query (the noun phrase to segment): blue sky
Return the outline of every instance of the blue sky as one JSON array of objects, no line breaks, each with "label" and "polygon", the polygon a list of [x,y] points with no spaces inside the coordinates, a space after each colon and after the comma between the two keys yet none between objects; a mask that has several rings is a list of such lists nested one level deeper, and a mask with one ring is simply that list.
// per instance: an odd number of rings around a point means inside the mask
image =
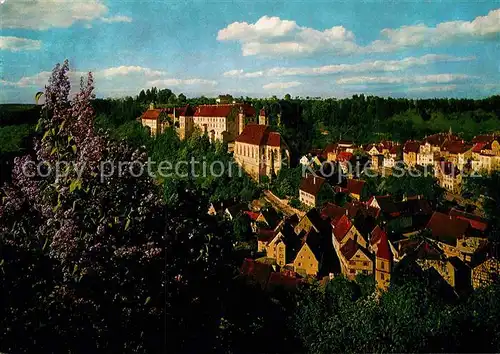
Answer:
[{"label": "blue sky", "polygon": [[54,64],[69,58],[75,84],[82,73],[91,71],[95,74],[97,95],[101,97],[117,97],[137,94],[140,89],[155,86],[191,96],[225,94],[264,97],[289,93],[293,96],[347,97],[357,93],[399,97],[485,97],[500,92],[500,3],[496,1],[442,1],[438,2],[398,1],[228,1],[84,0],[0,0],[0,102],[33,102],[34,93],[42,89]]}]

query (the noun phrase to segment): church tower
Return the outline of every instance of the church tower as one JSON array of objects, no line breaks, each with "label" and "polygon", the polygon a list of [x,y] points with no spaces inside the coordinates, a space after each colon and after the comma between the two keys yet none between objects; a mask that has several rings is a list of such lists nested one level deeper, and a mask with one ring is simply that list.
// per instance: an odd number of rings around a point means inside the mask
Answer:
[{"label": "church tower", "polygon": [[390,282],[392,263],[393,257],[390,249],[386,232],[383,230],[381,236],[376,253],[375,268],[375,277],[376,287],[378,291],[385,291],[388,289]]},{"label": "church tower", "polygon": [[267,117],[265,109],[264,108],[260,110],[259,115],[259,125],[269,125],[268,117]]}]

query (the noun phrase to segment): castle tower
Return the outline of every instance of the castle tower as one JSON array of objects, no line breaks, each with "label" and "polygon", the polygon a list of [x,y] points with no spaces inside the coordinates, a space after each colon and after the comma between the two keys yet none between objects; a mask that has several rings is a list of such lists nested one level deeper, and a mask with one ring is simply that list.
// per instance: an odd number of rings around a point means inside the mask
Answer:
[{"label": "castle tower", "polygon": [[238,135],[240,135],[244,129],[245,127],[245,115],[244,110],[242,106],[241,105],[239,110],[238,117]]},{"label": "castle tower", "polygon": [[259,125],[269,125],[268,117],[267,117],[265,109],[261,109],[259,113]]},{"label": "castle tower", "polygon": [[390,282],[392,262],[392,254],[390,249],[386,232],[383,230],[381,236],[376,253],[375,268],[375,277],[376,287],[378,291],[384,291],[388,289]]},{"label": "castle tower", "polygon": [[154,104],[152,101],[149,106],[149,110],[154,110],[155,108]]}]

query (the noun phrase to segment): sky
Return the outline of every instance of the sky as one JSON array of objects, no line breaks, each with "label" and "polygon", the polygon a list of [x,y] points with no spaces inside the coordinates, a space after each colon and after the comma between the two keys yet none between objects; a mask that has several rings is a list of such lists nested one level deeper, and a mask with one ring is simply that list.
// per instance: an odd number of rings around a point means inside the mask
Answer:
[{"label": "sky", "polygon": [[55,64],[67,58],[70,62],[72,83],[77,87],[80,76],[90,71],[94,73],[97,97],[122,97],[150,87],[167,88],[190,97],[202,95],[210,97],[228,93],[234,96],[268,97],[272,96],[349,97],[355,94],[418,98],[441,97],[463,97],[480,98],[500,93],[500,2],[475,0],[411,1],[329,1],[297,0],[279,1],[247,0],[241,1],[103,0],[0,0],[0,103],[32,103],[36,92],[42,90]]}]

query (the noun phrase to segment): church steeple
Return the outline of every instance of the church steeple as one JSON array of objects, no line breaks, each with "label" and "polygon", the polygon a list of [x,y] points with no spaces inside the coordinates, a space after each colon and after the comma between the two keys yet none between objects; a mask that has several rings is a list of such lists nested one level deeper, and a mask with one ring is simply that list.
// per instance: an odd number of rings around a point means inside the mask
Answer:
[{"label": "church steeple", "polygon": [[384,291],[388,289],[390,282],[391,272],[393,257],[388,241],[387,235],[385,231],[382,231],[380,240],[377,247],[375,265],[375,278],[377,290]]}]

